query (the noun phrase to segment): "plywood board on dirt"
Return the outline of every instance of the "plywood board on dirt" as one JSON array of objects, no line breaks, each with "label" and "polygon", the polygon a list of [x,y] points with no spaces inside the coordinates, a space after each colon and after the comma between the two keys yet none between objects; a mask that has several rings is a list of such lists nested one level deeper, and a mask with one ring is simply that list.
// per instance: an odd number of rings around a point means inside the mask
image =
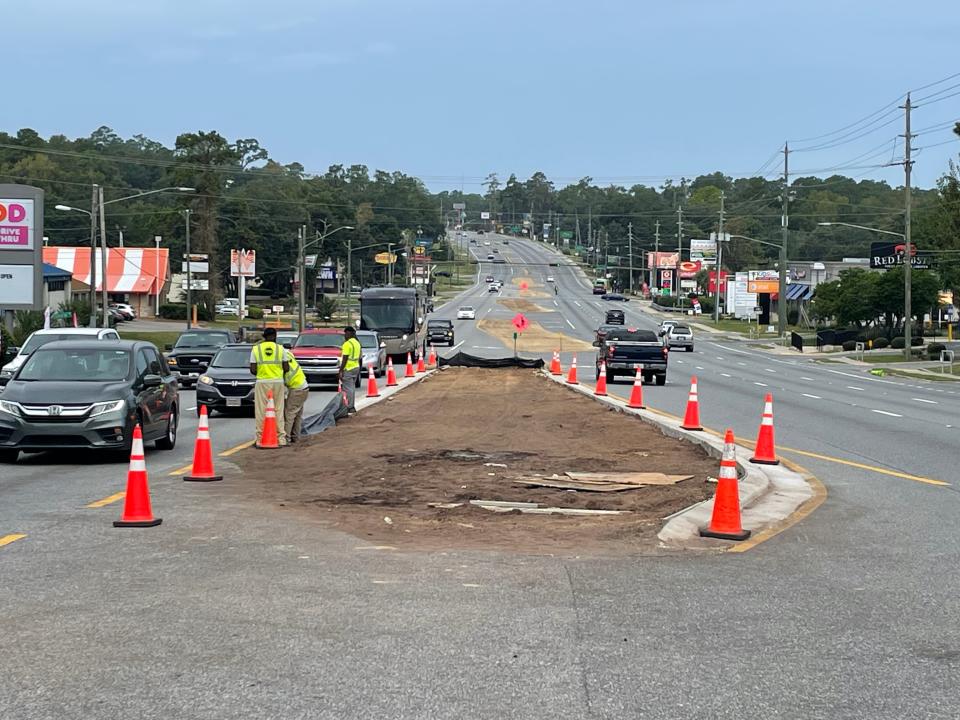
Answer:
[{"label": "plywood board on dirt", "polygon": [[588,483],[607,483],[637,485],[672,485],[691,478],[691,475],[670,475],[662,473],[648,472],[566,472],[565,475],[574,481]]},{"label": "plywood board on dirt", "polygon": [[645,485],[608,483],[585,483],[561,479],[535,478],[520,478],[513,482],[530,487],[545,487],[592,492],[613,492],[642,489]]}]

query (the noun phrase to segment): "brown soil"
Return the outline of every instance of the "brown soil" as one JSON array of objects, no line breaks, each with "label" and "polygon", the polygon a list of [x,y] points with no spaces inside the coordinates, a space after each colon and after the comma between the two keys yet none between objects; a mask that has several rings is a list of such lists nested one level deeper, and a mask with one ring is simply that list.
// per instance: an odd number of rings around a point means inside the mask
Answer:
[{"label": "brown soil", "polygon": [[510,310],[523,313],[546,312],[550,311],[546,308],[542,307],[528,300],[522,299],[502,299],[497,302]]},{"label": "brown soil", "polygon": [[[234,485],[251,496],[323,520],[368,542],[409,549],[487,548],[539,553],[622,553],[654,549],[663,517],[710,496],[713,487],[706,479],[716,473],[716,462],[695,446],[662,435],[655,427],[609,409],[530,370],[449,368],[297,445],[272,454],[249,449],[235,456],[243,472]],[[511,478],[570,471],[659,472],[693,476],[679,484],[603,493],[518,486]],[[498,513],[466,505],[452,509],[431,508],[428,503],[467,503],[471,499],[534,502],[553,507],[628,510],[624,515],[583,517]]]},{"label": "brown soil", "polygon": [[[565,351],[594,350],[593,346],[587,342],[563,333],[547,330],[537,322],[529,319],[530,323],[526,330],[520,334],[517,343],[518,352],[551,352],[555,350]],[[513,349],[513,334],[517,330],[510,319],[483,319],[477,322],[477,328],[499,341],[507,348]]]}]

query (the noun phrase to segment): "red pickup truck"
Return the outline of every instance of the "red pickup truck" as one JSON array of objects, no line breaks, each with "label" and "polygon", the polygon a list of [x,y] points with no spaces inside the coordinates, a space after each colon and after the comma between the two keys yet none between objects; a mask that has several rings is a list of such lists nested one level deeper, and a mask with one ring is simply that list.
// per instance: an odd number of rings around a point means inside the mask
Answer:
[{"label": "red pickup truck", "polygon": [[[338,385],[338,379],[342,345],[345,339],[342,330],[334,328],[317,328],[305,330],[299,335],[291,351],[305,374],[308,384],[312,387],[323,385]],[[355,385],[360,386],[359,373]]]}]

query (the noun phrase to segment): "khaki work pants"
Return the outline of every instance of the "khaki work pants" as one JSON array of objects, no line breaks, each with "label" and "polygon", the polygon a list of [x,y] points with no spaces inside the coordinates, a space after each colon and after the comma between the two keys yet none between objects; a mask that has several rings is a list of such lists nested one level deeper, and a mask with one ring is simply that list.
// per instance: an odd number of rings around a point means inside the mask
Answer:
[{"label": "khaki work pants", "polygon": [[285,386],[282,380],[257,380],[255,387],[256,437],[256,443],[260,445],[267,405],[268,392],[272,391],[276,414],[278,438],[280,444],[285,446],[286,442],[284,415],[285,403]]},{"label": "khaki work pants", "polygon": [[304,407],[306,401],[309,395],[309,388],[305,387],[301,389],[289,389],[285,401],[285,407],[284,412],[285,420],[284,424],[288,441],[293,442],[299,439],[301,432],[301,426]]}]

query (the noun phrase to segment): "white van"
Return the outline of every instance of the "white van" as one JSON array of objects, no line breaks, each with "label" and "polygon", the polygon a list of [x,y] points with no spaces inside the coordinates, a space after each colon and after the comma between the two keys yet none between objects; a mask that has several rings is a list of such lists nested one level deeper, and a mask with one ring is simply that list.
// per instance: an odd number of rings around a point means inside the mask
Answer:
[{"label": "white van", "polygon": [[0,369],[0,387],[5,386],[30,354],[38,348],[50,342],[66,340],[81,340],[94,338],[104,340],[118,340],[119,336],[116,330],[107,328],[53,328],[35,331],[27,339],[14,358]]}]

